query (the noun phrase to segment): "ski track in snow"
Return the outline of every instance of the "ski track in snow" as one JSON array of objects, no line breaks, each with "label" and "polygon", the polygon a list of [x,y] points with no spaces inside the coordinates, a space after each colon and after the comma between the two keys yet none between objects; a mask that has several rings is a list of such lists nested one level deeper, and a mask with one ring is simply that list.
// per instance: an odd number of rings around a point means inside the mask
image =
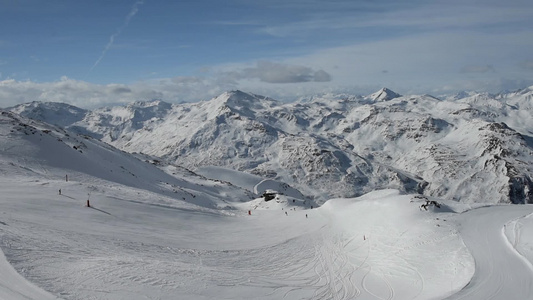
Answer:
[{"label": "ski track in snow", "polygon": [[476,262],[474,275],[468,285],[459,292],[446,299],[531,299],[533,295],[532,287],[533,277],[533,269],[530,262],[516,250],[515,246],[520,241],[520,232],[515,230],[512,242],[505,235],[505,227],[515,227],[517,221],[533,211],[533,206],[516,205],[518,206],[496,206],[479,208],[461,214],[458,218],[461,224],[460,231],[464,241],[472,253]]},{"label": "ski track in snow", "polygon": [[[1,218],[10,226],[2,227],[1,245],[9,260],[23,276],[53,294],[65,299],[117,299],[123,298],[140,299],[141,295],[154,299],[173,299],[177,294],[199,299],[206,295],[216,295],[220,299],[240,298],[287,299],[301,298],[310,299],[352,299],[360,293],[350,276],[354,269],[349,263],[344,240],[332,235],[320,220],[308,230],[297,229],[299,233],[287,239],[273,238],[282,241],[246,248],[246,242],[232,243],[240,239],[257,241],[255,230],[244,230],[238,233],[226,232],[224,228],[218,230],[219,244],[206,244],[202,236],[202,229],[194,228],[205,221],[204,227],[213,226],[215,231],[218,223],[232,219],[209,212],[194,212],[127,201],[114,201],[111,206],[95,206],[91,209],[83,208],[80,195],[72,194],[72,189],[79,185],[70,182],[61,196],[53,196],[47,200],[39,199],[38,193],[57,192],[57,182],[36,183],[24,182],[20,186],[34,185],[39,187],[28,195],[25,201],[8,201],[5,206],[8,211],[15,212]],[[129,216],[129,211],[135,215],[137,211],[142,211],[168,222],[167,215],[177,219],[190,219],[173,224],[184,231],[172,232],[165,228],[153,230],[157,225],[148,220],[138,223]],[[320,213],[292,211],[287,218],[280,212],[286,227],[309,222],[304,213],[321,220]],[[2,186],[9,199],[17,199],[17,184],[9,183]],[[242,227],[250,222],[243,218]],[[144,237],[152,233],[156,238]],[[163,235],[165,239],[159,239],[159,234]],[[108,199],[117,199],[111,195]],[[44,210],[51,214],[42,214]]]},{"label": "ski track in snow", "polygon": [[[292,295],[308,295],[305,299],[353,299],[360,293],[350,277],[355,268],[349,264],[340,241],[333,240],[324,233],[316,237],[305,235],[274,246],[247,250],[208,250],[188,249],[132,243],[117,239],[99,240],[97,245],[88,245],[81,242],[71,250],[64,249],[62,257],[75,263],[63,264],[62,289],[54,291],[66,299],[78,299],[85,298],[87,293],[99,295],[99,286],[105,286],[106,293],[118,293],[124,295],[127,290],[136,285],[165,291],[167,293],[189,293],[193,295],[202,293],[195,282],[203,280],[204,286],[216,289],[218,294],[231,298],[231,286],[243,289],[271,291],[266,294],[266,299],[279,299],[279,294],[285,299],[294,299]],[[4,241],[4,245],[18,253],[15,263],[25,265],[24,269],[31,269],[33,264],[59,264],[54,257],[62,250],[47,250],[63,243],[59,239],[48,244],[37,236],[27,236],[17,240]],[[51,287],[55,286],[57,278],[53,278],[49,281],[34,275],[29,278]],[[31,238],[34,245],[31,249],[21,247],[21,244],[27,244]],[[47,232],[45,236],[58,235],[62,233]],[[64,240],[74,240],[80,238],[64,236]],[[106,299],[103,291],[97,299]],[[81,249],[85,249],[93,249],[85,254]],[[77,287],[73,291],[67,287]],[[35,258],[37,251],[40,258]]]},{"label": "ski track in snow", "polygon": [[[526,260],[530,265],[533,261],[533,240],[527,239],[522,239],[523,235],[527,237],[533,236],[533,213],[526,216],[518,218],[506,224],[504,232],[512,245]],[[530,267],[533,269],[533,266]]]}]

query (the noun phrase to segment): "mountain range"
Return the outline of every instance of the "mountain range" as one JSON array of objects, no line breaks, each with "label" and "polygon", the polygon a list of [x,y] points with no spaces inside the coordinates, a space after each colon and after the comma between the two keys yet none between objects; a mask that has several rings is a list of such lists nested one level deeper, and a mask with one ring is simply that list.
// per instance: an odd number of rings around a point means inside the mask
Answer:
[{"label": "mountain range", "polygon": [[[330,198],[359,196],[376,189],[394,188],[401,191],[469,203],[533,203],[533,86],[518,91],[495,94],[466,92],[439,98],[428,95],[400,95],[386,88],[367,96],[326,94],[290,103],[281,102],[267,97],[241,91],[226,92],[210,100],[191,103],[172,104],[161,101],[138,101],[126,105],[87,110],[63,103],[45,102],[31,102],[4,109],[16,120],[27,118],[51,124],[63,135],[83,137],[134,154],[142,160],[154,162],[161,168],[180,168],[211,179],[219,179],[221,171],[213,172],[212,166],[226,169],[229,175],[234,170],[281,182],[301,192],[303,196],[321,203]],[[211,194],[204,197],[211,207],[219,206]]]}]

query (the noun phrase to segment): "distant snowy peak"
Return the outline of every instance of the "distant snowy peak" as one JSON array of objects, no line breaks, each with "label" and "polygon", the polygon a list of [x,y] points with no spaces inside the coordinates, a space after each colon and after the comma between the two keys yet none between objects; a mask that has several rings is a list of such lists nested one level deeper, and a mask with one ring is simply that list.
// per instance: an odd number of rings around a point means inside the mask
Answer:
[{"label": "distant snowy peak", "polygon": [[368,96],[368,98],[369,98],[375,101],[386,101],[403,96],[387,88],[382,88],[382,89]]},{"label": "distant snowy peak", "polygon": [[503,94],[499,96],[502,98],[507,99],[511,99],[510,103],[516,105],[522,109],[526,109],[531,110],[533,109],[533,86],[530,86],[530,87],[513,92],[508,94]]},{"label": "distant snowy peak", "polygon": [[163,101],[158,100],[154,101],[141,101],[135,102],[127,108],[133,112],[134,119],[147,120],[154,118],[161,118],[167,115],[172,108],[172,104]]},{"label": "distant snowy peak", "polygon": [[218,103],[224,104],[233,108],[240,109],[245,107],[251,109],[257,110],[258,109],[262,109],[278,105],[277,101],[267,97],[250,93],[248,93],[238,90],[226,92],[215,98],[210,101]]},{"label": "distant snowy peak", "polygon": [[87,110],[64,103],[54,102],[47,102],[33,101],[33,102],[21,104],[6,109],[16,113],[24,117],[45,122],[63,127],[67,126],[83,119],[88,112]]},{"label": "distant snowy peak", "polygon": [[127,105],[128,108],[133,109],[141,109],[148,108],[160,110],[168,110],[172,108],[172,104],[159,100],[154,100],[150,101],[139,101],[131,102],[133,103]]},{"label": "distant snowy peak", "polygon": [[245,92],[238,90],[226,92],[204,103],[204,110],[211,111],[210,116],[215,116],[223,114],[237,114],[252,119],[256,117],[256,113],[266,110],[279,105],[279,102],[267,97]]},{"label": "distant snowy peak", "polygon": [[533,93],[533,86],[530,86],[528,87],[514,91],[506,92],[508,93],[501,92],[500,95],[507,96],[511,96],[524,95]]},{"label": "distant snowy peak", "polygon": [[167,102],[160,100],[152,100],[148,101],[138,101],[132,102],[138,106],[143,107],[152,107],[156,106],[161,107],[171,107],[171,104]]},{"label": "distant snowy peak", "polygon": [[450,101],[463,99],[474,95],[476,94],[475,92],[461,91],[453,95],[445,97],[445,99]]},{"label": "distant snowy peak", "polygon": [[173,108],[172,104],[157,100],[158,101],[139,101],[131,103],[125,106],[106,107],[97,109],[87,114],[83,121],[91,126],[108,126],[110,128],[114,126],[118,126],[121,128],[131,128],[135,130],[142,128],[146,125],[165,118]]}]

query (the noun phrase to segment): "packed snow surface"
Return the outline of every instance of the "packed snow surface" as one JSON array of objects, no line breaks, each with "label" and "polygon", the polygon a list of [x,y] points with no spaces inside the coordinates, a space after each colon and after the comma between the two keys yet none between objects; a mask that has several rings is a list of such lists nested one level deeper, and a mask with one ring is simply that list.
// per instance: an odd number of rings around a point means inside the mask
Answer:
[{"label": "packed snow surface", "polygon": [[377,191],[356,199],[334,199],[317,209],[304,209],[281,201],[268,209],[254,209],[245,205],[231,214],[160,206],[153,202],[154,195],[123,186],[110,184],[91,195],[91,208],[84,207],[89,182],[83,182],[15,176],[2,178],[0,183],[2,212],[0,216],[1,246],[8,259],[0,261],[0,294],[6,299],[236,299],[438,299],[449,297],[456,299],[529,299],[532,295],[531,242],[531,206],[499,206],[479,208],[457,213],[468,208],[451,203],[425,209],[419,207],[426,201],[411,195],[402,195],[393,190]]}]

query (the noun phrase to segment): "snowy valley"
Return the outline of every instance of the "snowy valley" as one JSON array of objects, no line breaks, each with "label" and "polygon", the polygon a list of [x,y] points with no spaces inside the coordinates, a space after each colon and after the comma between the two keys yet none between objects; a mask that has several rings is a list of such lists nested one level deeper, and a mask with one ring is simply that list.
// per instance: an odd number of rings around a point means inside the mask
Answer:
[{"label": "snowy valley", "polygon": [[228,92],[206,102],[176,104],[154,101],[88,110],[61,103],[32,102],[0,110],[0,207],[0,247],[5,257],[0,257],[0,299],[489,299],[527,299],[533,297],[533,198],[533,86],[519,91],[497,94],[464,93],[444,98],[422,95],[403,96],[384,88],[369,96],[323,95],[288,103],[241,91]]}]

